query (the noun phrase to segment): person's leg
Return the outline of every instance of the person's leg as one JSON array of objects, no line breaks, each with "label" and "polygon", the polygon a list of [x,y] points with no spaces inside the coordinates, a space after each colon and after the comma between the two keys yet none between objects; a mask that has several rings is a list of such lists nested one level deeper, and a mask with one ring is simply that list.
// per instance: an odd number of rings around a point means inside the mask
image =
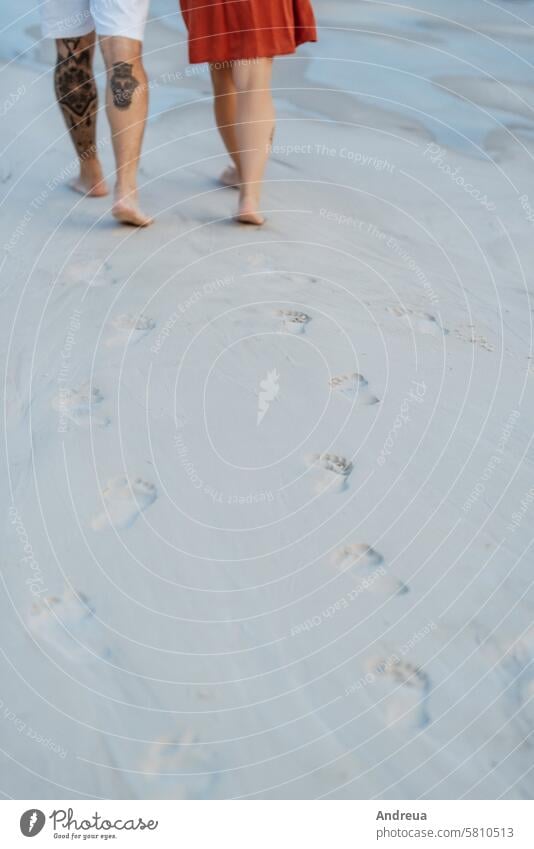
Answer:
[{"label": "person's leg", "polygon": [[272,58],[262,58],[248,62],[235,63],[232,69],[237,101],[235,130],[240,162],[240,194],[238,220],[243,223],[252,224],[262,224],[264,219],[259,210],[262,181],[269,153],[269,147],[274,132],[275,116],[271,90]]},{"label": "person's leg", "polygon": [[80,167],[80,176],[69,185],[76,190],[87,196],[103,196],[109,192],[103,177],[101,165],[97,154],[96,139],[96,123],[98,107],[98,95],[93,73],[93,60],[95,41],[95,32],[80,37],[56,39],[57,55],[54,78],[56,96],[79,159]]},{"label": "person's leg", "polygon": [[107,71],[106,109],[111,129],[116,165],[115,201],[113,207],[113,215],[121,222],[138,226],[146,226],[153,221],[139,209],[137,194],[137,173],[148,107],[148,95],[147,80],[142,61],[142,42],[130,38],[111,36],[100,36],[100,44]]},{"label": "person's leg", "polygon": [[232,73],[231,67],[217,68],[210,68],[214,95],[214,110],[217,126],[222,139],[232,161],[222,174],[220,180],[227,186],[238,187],[240,179],[240,168],[239,155],[235,128],[237,112],[237,95]]}]

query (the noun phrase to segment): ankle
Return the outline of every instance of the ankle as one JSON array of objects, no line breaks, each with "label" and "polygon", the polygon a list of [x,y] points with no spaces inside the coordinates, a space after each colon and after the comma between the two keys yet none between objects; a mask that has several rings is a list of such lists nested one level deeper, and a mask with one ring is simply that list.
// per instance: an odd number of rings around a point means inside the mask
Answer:
[{"label": "ankle", "polygon": [[254,187],[252,188],[249,186],[242,186],[240,190],[240,203],[252,203],[258,206],[260,199],[260,190]]},{"label": "ankle", "polygon": [[115,196],[123,198],[129,197],[134,198],[137,196],[137,187],[135,183],[125,182],[121,182],[117,181],[115,188]]},{"label": "ankle", "polygon": [[88,171],[93,172],[96,170],[101,168],[100,161],[96,155],[92,155],[90,156],[82,156],[79,161],[80,169],[81,172]]}]

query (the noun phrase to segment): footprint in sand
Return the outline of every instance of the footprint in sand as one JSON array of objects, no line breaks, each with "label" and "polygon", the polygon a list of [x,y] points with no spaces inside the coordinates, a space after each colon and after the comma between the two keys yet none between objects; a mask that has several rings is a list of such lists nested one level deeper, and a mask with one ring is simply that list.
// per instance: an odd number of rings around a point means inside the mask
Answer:
[{"label": "footprint in sand", "polygon": [[487,351],[492,352],[494,351],[494,345],[483,335],[477,332],[474,325],[470,324],[468,325],[462,325],[454,330],[454,335],[459,339],[482,348]]},{"label": "footprint in sand", "polygon": [[94,610],[86,596],[66,587],[62,595],[45,597],[33,603],[28,619],[28,627],[37,641],[46,643],[69,660],[79,663],[89,663],[110,656],[111,652],[105,640],[105,636],[94,616]]},{"label": "footprint in sand", "polygon": [[276,314],[282,319],[282,326],[285,331],[296,334],[304,333],[307,325],[311,320],[310,316],[302,312],[289,310],[278,310]]},{"label": "footprint in sand", "polygon": [[154,320],[142,314],[137,315],[129,314],[123,314],[116,317],[111,323],[115,331],[114,335],[110,336],[106,342],[107,347],[123,347],[137,343],[155,328],[156,324]]},{"label": "footprint in sand", "polygon": [[414,730],[425,727],[430,719],[427,707],[431,686],[430,677],[420,668],[399,658],[393,653],[388,656],[381,656],[370,659],[366,665],[366,670],[377,696],[377,707],[383,714],[386,725],[396,729],[408,728]]},{"label": "footprint in sand", "polygon": [[96,259],[84,261],[80,259],[80,261],[71,263],[66,266],[62,274],[62,282],[71,285],[82,284],[94,288],[100,288],[104,286],[112,285],[115,281],[111,276],[111,268],[110,264]]},{"label": "footprint in sand", "polygon": [[189,729],[182,733],[153,744],[150,748],[142,767],[148,781],[157,784],[158,798],[185,799],[209,799],[218,781],[217,758],[209,745],[202,745],[196,735]]},{"label": "footprint in sand", "polygon": [[449,334],[449,331],[441,326],[437,319],[432,314],[400,306],[387,307],[387,311],[395,316],[412,328],[420,333],[437,337]]},{"label": "footprint in sand", "polygon": [[341,492],[347,488],[347,481],[353,469],[353,464],[344,457],[329,453],[322,454],[311,454],[306,459],[308,466],[321,472],[315,487],[315,491],[319,493],[327,491],[336,492]]},{"label": "footprint in sand", "polygon": [[341,573],[350,573],[357,583],[365,583],[363,588],[367,591],[387,595],[403,595],[409,591],[408,586],[394,576],[389,574],[383,565],[384,559],[381,554],[367,544],[354,543],[341,547],[332,554],[332,566]]},{"label": "footprint in sand", "polygon": [[109,423],[110,419],[95,412],[95,408],[103,401],[103,397],[99,389],[86,382],[79,389],[63,388],[52,402],[52,407],[60,413],[60,417],[68,420],[81,427],[87,427],[91,426],[106,427]]},{"label": "footprint in sand", "polygon": [[136,520],[157,498],[157,490],[154,485],[138,478],[131,481],[125,477],[119,477],[110,481],[102,494],[106,504],[106,509],[91,520],[91,527],[95,530],[102,530],[110,525],[117,528],[126,528],[132,525]]},{"label": "footprint in sand", "polygon": [[358,373],[348,373],[330,378],[329,382],[331,389],[337,393],[342,395],[352,402],[364,406],[373,405],[379,403],[379,399],[370,391],[367,379]]},{"label": "footprint in sand", "polygon": [[493,637],[485,637],[480,633],[475,636],[481,648],[481,653],[487,659],[487,663],[499,673],[504,683],[504,693],[513,713],[514,721],[520,724],[523,733],[527,734],[531,733],[534,726],[534,628],[530,628],[520,639],[515,641],[507,640],[503,642],[498,641]]}]

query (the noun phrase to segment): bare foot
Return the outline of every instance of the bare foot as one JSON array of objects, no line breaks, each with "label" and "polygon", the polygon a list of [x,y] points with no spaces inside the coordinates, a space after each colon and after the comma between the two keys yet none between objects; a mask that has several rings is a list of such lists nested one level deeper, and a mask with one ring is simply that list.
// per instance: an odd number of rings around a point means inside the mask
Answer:
[{"label": "bare foot", "polygon": [[80,168],[80,175],[69,183],[70,188],[78,193],[88,197],[101,197],[106,196],[109,192],[107,184],[104,178],[101,166],[99,160],[89,160],[81,163]]},{"label": "bare foot", "polygon": [[146,227],[153,223],[154,219],[143,213],[139,206],[136,192],[130,192],[122,196],[116,193],[115,200],[112,210],[112,214],[115,219],[121,223],[128,225],[139,227]]},{"label": "bare foot", "polygon": [[221,174],[219,179],[221,183],[225,186],[233,188],[238,188],[240,181],[239,173],[235,165],[230,165]]},{"label": "bare foot", "polygon": [[239,223],[257,226],[262,226],[265,222],[265,218],[258,211],[258,200],[249,194],[248,196],[241,196],[239,204],[238,215],[237,213],[236,219]]}]

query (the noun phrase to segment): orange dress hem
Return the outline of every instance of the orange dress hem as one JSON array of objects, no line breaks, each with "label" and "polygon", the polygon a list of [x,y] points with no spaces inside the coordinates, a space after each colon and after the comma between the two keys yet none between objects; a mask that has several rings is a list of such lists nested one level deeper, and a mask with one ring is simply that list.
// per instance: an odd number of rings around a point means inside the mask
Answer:
[{"label": "orange dress hem", "polygon": [[179,0],[188,32],[189,61],[193,64],[207,63],[212,64],[272,57],[293,54],[300,44],[318,41],[314,14],[309,0]]}]

